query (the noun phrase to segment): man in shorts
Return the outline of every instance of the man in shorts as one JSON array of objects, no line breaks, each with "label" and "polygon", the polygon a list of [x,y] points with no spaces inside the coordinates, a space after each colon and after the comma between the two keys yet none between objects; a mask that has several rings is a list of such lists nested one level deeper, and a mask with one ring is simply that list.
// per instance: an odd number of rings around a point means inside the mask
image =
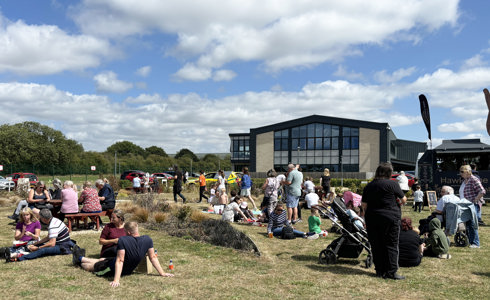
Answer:
[{"label": "man in shorts", "polygon": [[100,276],[109,275],[114,275],[114,280],[109,284],[113,287],[119,287],[120,276],[130,275],[147,254],[153,266],[158,272],[160,276],[167,277],[172,277],[174,274],[164,273],[153,248],[153,240],[147,235],[139,236],[138,225],[136,222],[127,222],[124,226],[127,235],[119,238],[117,246],[117,258],[108,258],[94,259],[85,257],[85,250],[75,246],[73,250],[73,264],[81,266],[84,270],[95,273]]},{"label": "man in shorts", "polygon": [[288,215],[288,221],[293,224],[297,223],[298,217],[298,208],[299,199],[301,195],[301,186],[303,179],[303,174],[292,164],[288,164],[288,175],[286,181],[283,183],[288,186],[287,193],[286,203]]}]

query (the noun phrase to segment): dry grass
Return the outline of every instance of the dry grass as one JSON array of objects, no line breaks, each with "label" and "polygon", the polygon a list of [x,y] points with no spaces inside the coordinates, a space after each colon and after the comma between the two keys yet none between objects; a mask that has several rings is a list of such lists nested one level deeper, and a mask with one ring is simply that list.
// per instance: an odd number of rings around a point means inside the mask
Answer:
[{"label": "dry grass", "polygon": [[168,217],[169,216],[165,213],[161,212],[158,212],[154,214],[154,218],[156,223],[162,223],[166,221]]},{"label": "dry grass", "polygon": [[[171,258],[175,264],[174,278],[164,278],[139,274],[121,278],[121,287],[114,289],[109,287],[110,279],[100,278],[71,266],[71,256],[57,256],[19,263],[0,264],[0,287],[3,299],[36,298],[64,299],[69,297],[105,299],[243,299],[254,298],[277,299],[330,299],[338,297],[360,299],[487,299],[490,289],[490,227],[480,227],[481,249],[457,248],[451,246],[452,260],[442,260],[425,257],[418,268],[401,268],[400,273],[407,276],[407,280],[398,282],[385,280],[374,277],[374,269],[365,269],[362,265],[365,253],[358,259],[342,259],[335,265],[321,265],[317,264],[318,254],[338,235],[332,234],[325,238],[310,241],[302,239],[288,240],[268,239],[265,227],[235,224],[233,226],[248,235],[262,252],[260,258],[255,255],[181,238],[172,237],[160,232],[142,229],[142,233],[150,235],[158,252],[160,262],[165,266]],[[72,233],[79,245],[87,249],[88,256],[96,257],[101,249],[97,242],[100,233],[92,231],[81,231]],[[14,225],[6,216],[12,213],[14,206],[0,208],[0,242],[4,247],[12,242]],[[411,212],[409,208],[404,208],[404,214],[412,217],[415,221],[430,214],[427,210],[420,214]],[[490,223],[488,206],[483,208],[483,220]],[[206,204],[187,204],[200,210],[205,209]],[[307,223],[298,223],[298,229],[307,231]],[[322,228],[330,228],[330,221],[323,220]],[[303,219],[307,218],[308,212],[303,210]],[[162,196],[171,199],[168,194]]]}]

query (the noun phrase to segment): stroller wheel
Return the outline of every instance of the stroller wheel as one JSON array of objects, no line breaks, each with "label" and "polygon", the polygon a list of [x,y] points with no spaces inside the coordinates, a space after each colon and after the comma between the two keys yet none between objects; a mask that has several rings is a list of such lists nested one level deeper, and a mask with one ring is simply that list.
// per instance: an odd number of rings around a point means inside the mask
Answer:
[{"label": "stroller wheel", "polygon": [[337,257],[337,256],[333,250],[329,249],[324,249],[326,250],[322,250],[319,255],[319,263],[322,264],[332,264],[336,263]]},{"label": "stroller wheel", "polygon": [[468,243],[468,238],[466,234],[464,232],[460,231],[456,233],[454,239],[456,246],[461,247],[465,247],[467,246],[469,242]]},{"label": "stroller wheel", "polygon": [[372,265],[373,263],[373,259],[371,254],[368,254],[368,255],[365,262],[365,267],[369,269]]}]

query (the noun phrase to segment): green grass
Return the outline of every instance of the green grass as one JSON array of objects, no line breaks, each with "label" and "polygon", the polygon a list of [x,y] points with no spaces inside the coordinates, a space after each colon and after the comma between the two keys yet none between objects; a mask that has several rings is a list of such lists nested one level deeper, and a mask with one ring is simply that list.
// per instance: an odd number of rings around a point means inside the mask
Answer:
[{"label": "green grass", "polygon": [[[266,228],[237,224],[237,228],[245,232],[257,244],[262,256],[169,236],[161,232],[142,229],[142,233],[151,235],[162,266],[166,267],[171,258],[175,266],[175,278],[165,278],[138,273],[121,279],[121,287],[114,289],[109,287],[110,279],[97,277],[71,265],[71,256],[56,256],[18,263],[0,264],[0,288],[3,299],[34,298],[62,299],[70,297],[105,299],[248,299],[252,298],[269,299],[331,299],[337,297],[360,299],[424,299],[487,299],[490,289],[490,227],[480,227],[481,249],[451,247],[452,260],[443,260],[432,258],[424,258],[420,267],[412,268],[401,268],[399,272],[408,278],[404,281],[389,281],[374,277],[374,268],[367,269],[363,268],[364,251],[358,259],[340,259],[336,265],[318,265],[318,255],[337,235],[331,233],[328,237],[310,241],[302,239],[288,240],[270,239],[265,235]],[[90,231],[74,231],[71,237],[87,250],[88,256],[96,257],[101,249],[98,243],[100,232]],[[0,244],[5,247],[12,242],[14,225],[6,216],[12,212],[13,204],[0,208]],[[409,207],[404,207],[403,214],[412,218],[414,224],[418,224],[418,219],[430,215],[427,209],[421,214],[412,212]],[[489,207],[483,207],[483,220],[490,224]],[[305,221],[297,226],[300,230],[307,230],[307,225]],[[330,228],[330,221],[323,220],[322,228]],[[193,208],[204,209],[205,205],[192,203]],[[309,216],[308,211],[303,210],[303,220]],[[170,200],[171,194],[159,195]],[[198,195],[189,195],[192,200]]]}]

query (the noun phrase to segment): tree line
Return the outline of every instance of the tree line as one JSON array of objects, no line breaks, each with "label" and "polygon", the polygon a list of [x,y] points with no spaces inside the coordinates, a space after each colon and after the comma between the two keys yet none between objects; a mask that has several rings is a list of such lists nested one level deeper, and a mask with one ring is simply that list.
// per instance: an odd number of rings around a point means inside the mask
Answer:
[{"label": "tree line", "polygon": [[164,172],[176,164],[182,169],[196,173],[201,169],[208,171],[215,171],[219,168],[226,170],[231,168],[230,155],[221,158],[214,154],[207,154],[200,159],[190,150],[185,148],[178,151],[174,157],[169,156],[162,147],[152,146],[145,148],[139,146],[129,141],[116,142],[107,148],[105,152],[85,151],[80,143],[74,140],[66,138],[62,132],[36,122],[25,122],[11,125],[5,124],[0,126],[0,165],[4,165],[0,174],[4,176],[13,172],[31,172],[40,175],[55,175],[84,174],[91,173],[91,166],[96,166],[96,174],[118,174],[124,170],[135,169],[146,171],[151,173],[158,172]]}]

